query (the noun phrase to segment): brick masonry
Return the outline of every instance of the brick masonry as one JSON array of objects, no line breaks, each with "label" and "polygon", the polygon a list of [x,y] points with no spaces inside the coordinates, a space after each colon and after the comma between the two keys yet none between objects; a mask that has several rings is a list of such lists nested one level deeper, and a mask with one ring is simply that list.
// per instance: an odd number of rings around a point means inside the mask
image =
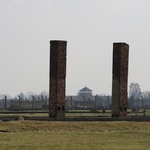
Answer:
[{"label": "brick masonry", "polygon": [[53,40],[55,41],[50,41],[50,72],[49,95],[49,117],[59,118],[60,117],[65,117],[65,94],[66,76],[66,56],[67,42],[65,41],[57,41]]},{"label": "brick masonry", "polygon": [[129,45],[125,43],[114,43],[113,46],[113,67],[112,84],[112,117],[126,117],[127,115],[128,100],[127,99],[127,91],[128,73],[128,65],[129,49]]}]

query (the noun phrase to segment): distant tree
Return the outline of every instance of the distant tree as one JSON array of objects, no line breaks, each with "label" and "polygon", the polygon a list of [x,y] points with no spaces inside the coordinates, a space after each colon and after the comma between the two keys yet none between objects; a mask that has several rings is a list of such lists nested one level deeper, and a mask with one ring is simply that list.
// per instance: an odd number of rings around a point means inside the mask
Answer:
[{"label": "distant tree", "polygon": [[31,100],[29,101],[33,100],[33,95],[36,99],[37,95],[37,94],[33,92],[29,91],[28,90],[27,95],[28,100]]},{"label": "distant tree", "polygon": [[46,96],[47,99],[48,97],[48,93],[45,91],[43,91],[38,95],[39,99],[40,100],[44,100]]},{"label": "distant tree", "polygon": [[0,95],[0,99],[2,99],[4,97],[1,93]]},{"label": "distant tree", "polygon": [[22,91],[19,95],[21,99],[21,100],[25,100],[25,95]]},{"label": "distant tree", "polygon": [[5,95],[7,98],[8,99],[12,99],[12,97],[10,95],[6,94],[7,95],[3,94],[0,94],[0,99],[5,99]]},{"label": "distant tree", "polygon": [[150,91],[146,91],[142,92],[142,95],[144,99],[150,98]]},{"label": "distant tree", "polygon": [[134,82],[130,84],[129,89],[129,95],[130,99],[132,97],[135,99],[139,99],[142,95],[141,88],[140,90],[140,85],[138,83],[134,83]]}]

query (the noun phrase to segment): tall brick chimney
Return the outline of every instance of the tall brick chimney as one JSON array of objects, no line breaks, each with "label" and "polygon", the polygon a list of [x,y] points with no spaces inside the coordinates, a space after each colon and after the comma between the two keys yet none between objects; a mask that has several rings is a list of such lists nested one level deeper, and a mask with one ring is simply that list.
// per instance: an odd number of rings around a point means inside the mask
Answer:
[{"label": "tall brick chimney", "polygon": [[52,40],[54,41],[50,41],[50,73],[49,80],[50,78],[49,89],[49,117],[57,118],[61,117],[65,117],[65,95],[66,77],[66,57],[67,41],[62,41]]},{"label": "tall brick chimney", "polygon": [[114,43],[113,46],[113,67],[112,84],[112,117],[126,117],[127,115],[128,99],[127,94],[128,70],[128,65],[129,49],[129,45],[125,43]]}]

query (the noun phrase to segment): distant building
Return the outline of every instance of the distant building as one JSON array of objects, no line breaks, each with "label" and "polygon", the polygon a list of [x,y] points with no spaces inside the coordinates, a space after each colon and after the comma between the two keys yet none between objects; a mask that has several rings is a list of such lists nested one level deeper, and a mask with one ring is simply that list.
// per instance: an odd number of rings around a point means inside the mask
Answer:
[{"label": "distant building", "polygon": [[69,109],[93,109],[95,103],[95,99],[93,95],[92,94],[92,90],[88,88],[86,86],[80,90],[79,91],[77,95],[75,96],[66,96],[66,107],[69,106],[68,110]]},{"label": "distant building", "polygon": [[85,87],[80,90],[79,89],[78,96],[80,97],[84,97],[84,99],[89,99],[93,100],[94,97],[92,95],[92,90],[88,88],[85,86]]},{"label": "distant building", "polygon": [[82,110],[80,109],[96,110],[100,109],[101,110],[110,109],[111,105],[111,96],[101,95],[94,95],[92,94],[92,90],[85,86],[85,87],[80,90],[79,91],[76,96],[71,96],[73,95],[67,96],[66,97],[66,110],[72,109],[70,110],[79,109]]}]

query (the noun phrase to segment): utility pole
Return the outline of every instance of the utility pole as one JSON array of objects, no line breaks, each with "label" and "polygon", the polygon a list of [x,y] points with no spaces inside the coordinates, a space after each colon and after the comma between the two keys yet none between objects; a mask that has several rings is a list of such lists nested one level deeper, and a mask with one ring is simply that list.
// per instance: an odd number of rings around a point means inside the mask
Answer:
[{"label": "utility pole", "polygon": [[22,96],[18,95],[19,101],[19,112],[21,109],[21,97]]},{"label": "utility pole", "polygon": [[47,99],[48,99],[46,95],[45,97],[45,108],[47,111]]},{"label": "utility pole", "polygon": [[32,102],[32,110],[34,110],[34,106],[35,96],[32,95],[32,99],[33,97]]},{"label": "utility pole", "polygon": [[4,103],[4,107],[6,111],[7,109],[7,97],[8,96],[4,95],[5,98]]}]

